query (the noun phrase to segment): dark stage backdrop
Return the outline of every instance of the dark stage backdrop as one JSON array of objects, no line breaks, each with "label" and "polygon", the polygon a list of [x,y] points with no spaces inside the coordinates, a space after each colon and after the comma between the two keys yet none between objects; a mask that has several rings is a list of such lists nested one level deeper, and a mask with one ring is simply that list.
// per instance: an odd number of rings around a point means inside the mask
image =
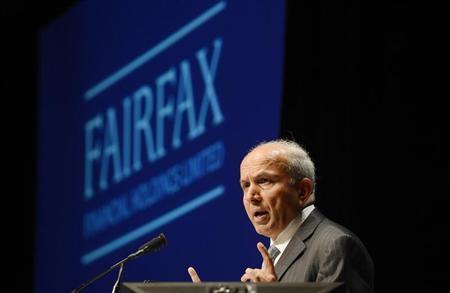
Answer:
[{"label": "dark stage backdrop", "polygon": [[[318,179],[317,206],[332,219],[345,225],[357,233],[366,245],[375,262],[377,292],[433,290],[444,285],[449,272],[448,262],[449,233],[445,205],[449,195],[448,178],[448,136],[447,91],[442,85],[446,80],[439,75],[444,68],[441,41],[444,35],[439,22],[438,9],[430,6],[417,7],[408,2],[388,1],[368,4],[363,1],[325,2],[287,1],[283,97],[279,136],[295,138],[309,150],[317,165]],[[35,285],[36,211],[37,177],[44,175],[37,172],[37,154],[38,30],[68,10],[74,1],[60,1],[57,5],[48,1],[2,3],[2,44],[1,49],[2,117],[1,121],[3,165],[3,238],[8,288],[15,288],[19,291],[32,291]]]}]

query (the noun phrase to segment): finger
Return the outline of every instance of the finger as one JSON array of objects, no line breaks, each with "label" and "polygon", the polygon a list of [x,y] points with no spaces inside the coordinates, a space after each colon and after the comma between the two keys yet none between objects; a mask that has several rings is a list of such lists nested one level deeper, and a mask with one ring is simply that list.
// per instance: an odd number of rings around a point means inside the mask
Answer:
[{"label": "finger", "polygon": [[254,278],[256,269],[247,268],[241,278],[242,283],[243,282],[254,281]]},{"label": "finger", "polygon": [[242,275],[241,280],[241,282],[246,282],[250,280],[249,276],[247,274],[243,274],[245,275]]},{"label": "finger", "polygon": [[188,272],[190,276],[193,283],[197,283],[201,282],[201,281],[196,271],[193,267],[189,267],[188,270]]},{"label": "finger", "polygon": [[241,281],[244,282],[249,282],[247,281],[256,282],[276,282],[277,279],[274,273],[269,272],[259,269],[252,269],[248,268],[245,270],[245,274],[241,277]]},{"label": "finger", "polygon": [[259,242],[258,241],[257,247],[262,256],[263,260],[263,267],[267,269],[268,268],[272,269],[274,266],[269,254],[268,250],[266,248],[263,243]]}]

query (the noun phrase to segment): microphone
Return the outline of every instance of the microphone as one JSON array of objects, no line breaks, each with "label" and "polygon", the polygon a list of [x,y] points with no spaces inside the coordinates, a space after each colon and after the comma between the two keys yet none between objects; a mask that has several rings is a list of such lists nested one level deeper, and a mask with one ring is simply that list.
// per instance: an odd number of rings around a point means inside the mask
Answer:
[{"label": "microphone", "polygon": [[139,249],[134,253],[130,254],[127,258],[130,259],[142,256],[143,255],[152,252],[160,250],[162,248],[167,245],[167,240],[164,234],[160,232],[159,236],[156,237],[139,247]]},{"label": "microphone", "polygon": [[159,235],[148,242],[139,247],[139,249],[122,260],[113,265],[103,272],[94,277],[88,281],[84,283],[77,288],[72,290],[71,293],[79,292],[86,287],[91,284],[95,281],[101,278],[115,268],[120,266],[119,276],[113,288],[113,292],[117,292],[119,283],[121,278],[124,264],[128,261],[154,251],[157,251],[166,245],[167,245],[167,240],[164,234],[160,233]]}]

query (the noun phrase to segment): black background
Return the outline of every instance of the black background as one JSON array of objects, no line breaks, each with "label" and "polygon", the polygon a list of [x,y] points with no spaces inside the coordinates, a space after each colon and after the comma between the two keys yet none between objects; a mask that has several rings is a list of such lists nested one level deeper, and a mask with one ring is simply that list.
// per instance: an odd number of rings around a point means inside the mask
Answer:
[{"label": "black background", "polygon": [[[444,86],[448,69],[443,65],[442,42],[449,35],[439,24],[439,7],[416,6],[406,1],[389,1],[370,3],[363,1],[288,1],[286,51],[281,133],[283,138],[295,138],[308,149],[316,163],[318,178],[317,206],[329,217],[353,230],[365,243],[376,264],[376,292],[434,291],[447,283],[449,239],[448,217],[445,204],[449,195],[448,125],[448,91]],[[3,264],[7,272],[2,287],[16,288],[18,292],[33,291],[33,275],[36,173],[37,83],[37,30],[71,6],[75,1],[17,1],[3,3],[1,9],[1,91],[2,219]]]}]

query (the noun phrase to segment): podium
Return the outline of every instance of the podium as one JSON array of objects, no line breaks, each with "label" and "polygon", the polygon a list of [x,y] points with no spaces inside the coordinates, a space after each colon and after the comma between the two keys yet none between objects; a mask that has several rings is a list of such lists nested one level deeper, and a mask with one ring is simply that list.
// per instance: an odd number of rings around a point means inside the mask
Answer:
[{"label": "podium", "polygon": [[183,282],[156,282],[152,283],[138,282],[125,282],[121,284],[121,293],[327,293],[325,292],[341,293],[345,291],[343,283],[270,283],[258,283],[226,282],[203,282],[199,283]]}]

